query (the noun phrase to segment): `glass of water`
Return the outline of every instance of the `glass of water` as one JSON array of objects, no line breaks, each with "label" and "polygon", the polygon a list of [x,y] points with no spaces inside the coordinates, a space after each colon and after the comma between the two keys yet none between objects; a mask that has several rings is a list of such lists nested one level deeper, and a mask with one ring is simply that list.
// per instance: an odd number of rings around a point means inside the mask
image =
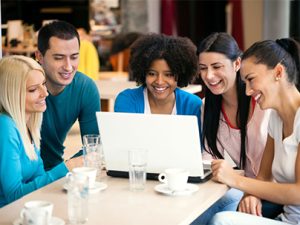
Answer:
[{"label": "glass of water", "polygon": [[66,175],[67,179],[67,183],[68,201],[68,212],[69,222],[72,224],[81,224],[85,223],[88,219],[88,214],[89,184],[89,180],[88,176],[81,174],[74,174],[70,172]]},{"label": "glass of water", "polygon": [[138,148],[140,149],[135,149],[129,150],[128,154],[129,164],[129,182],[130,190],[135,191],[144,190],[145,188],[146,181],[147,163],[147,155],[148,151],[145,149]]},{"label": "glass of water", "polygon": [[101,169],[105,169],[104,156],[103,149],[101,140],[100,135],[96,134],[88,134],[83,136],[83,145],[84,143],[83,150],[85,166],[92,167],[96,168],[98,172],[97,171],[97,175],[98,179],[100,177]]}]

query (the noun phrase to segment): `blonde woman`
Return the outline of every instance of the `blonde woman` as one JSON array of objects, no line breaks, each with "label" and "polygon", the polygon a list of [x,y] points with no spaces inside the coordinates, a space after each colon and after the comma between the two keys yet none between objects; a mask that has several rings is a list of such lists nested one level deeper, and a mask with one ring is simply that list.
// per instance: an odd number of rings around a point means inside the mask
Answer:
[{"label": "blonde woman", "polygon": [[64,163],[59,164],[51,170],[47,172],[44,171],[43,162],[40,156],[40,130],[42,119],[42,114],[46,109],[46,102],[45,100],[48,95],[45,83],[45,75],[43,70],[37,62],[30,58],[23,56],[11,56],[0,59],[0,155],[0,207],[1,207],[65,175],[69,171]]}]

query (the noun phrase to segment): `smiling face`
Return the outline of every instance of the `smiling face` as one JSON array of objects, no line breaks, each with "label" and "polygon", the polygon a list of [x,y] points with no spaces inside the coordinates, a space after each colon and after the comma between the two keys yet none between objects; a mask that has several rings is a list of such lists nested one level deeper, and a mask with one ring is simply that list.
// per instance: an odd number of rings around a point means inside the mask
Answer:
[{"label": "smiling face", "polygon": [[45,100],[48,95],[47,89],[45,85],[46,81],[44,76],[42,72],[38,70],[31,70],[28,75],[26,86],[25,108],[25,114],[27,119],[29,118],[32,113],[39,112],[44,112],[46,109],[46,102]]},{"label": "smiling face", "polygon": [[43,68],[45,70],[47,82],[47,87],[49,91],[52,95],[56,95],[60,93],[65,87],[71,83],[77,70],[79,62],[79,46],[78,39],[75,37],[69,40],[65,40],[54,37],[49,38],[49,48],[46,52],[44,56],[38,52],[37,57]]},{"label": "smiling face", "polygon": [[255,64],[255,57],[251,57],[243,60],[241,68],[241,75],[242,79],[246,82],[246,94],[253,97],[257,102],[260,105],[261,109],[273,108],[277,98],[275,92],[276,94],[276,68],[272,69],[268,69],[267,65],[261,64]]},{"label": "smiling face", "polygon": [[173,99],[174,93],[175,88],[176,90],[177,84],[174,75],[168,65],[166,61],[162,59],[158,59],[160,60],[154,60],[151,65],[147,73],[146,78],[146,85],[148,92],[148,96],[149,98],[154,100],[155,101],[167,101]]},{"label": "smiling face", "polygon": [[199,61],[200,73],[201,77],[205,84],[210,90],[213,94],[218,95],[223,94],[235,86],[236,73],[240,66],[240,58],[239,58],[233,62],[229,59],[223,54],[215,52],[204,52],[199,55]]}]

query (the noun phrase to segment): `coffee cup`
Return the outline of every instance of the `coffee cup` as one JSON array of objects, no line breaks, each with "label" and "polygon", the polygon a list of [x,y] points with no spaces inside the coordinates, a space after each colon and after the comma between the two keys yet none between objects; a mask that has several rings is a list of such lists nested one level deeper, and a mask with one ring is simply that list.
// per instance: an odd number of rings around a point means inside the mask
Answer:
[{"label": "coffee cup", "polygon": [[22,225],[50,225],[50,222],[52,217],[53,207],[53,203],[46,201],[30,201],[25,203],[24,207],[21,211],[20,216],[22,221]]},{"label": "coffee cup", "polygon": [[80,175],[84,175],[88,177],[89,183],[89,188],[91,188],[95,186],[96,177],[97,173],[97,169],[92,167],[76,167],[75,169],[74,167],[72,171],[76,177],[76,174]]},{"label": "coffee cup", "polygon": [[185,190],[187,185],[188,177],[189,174],[187,170],[180,168],[168,168],[170,169],[166,169],[164,173],[160,173],[158,177],[159,181],[166,184],[171,191],[181,191]]}]

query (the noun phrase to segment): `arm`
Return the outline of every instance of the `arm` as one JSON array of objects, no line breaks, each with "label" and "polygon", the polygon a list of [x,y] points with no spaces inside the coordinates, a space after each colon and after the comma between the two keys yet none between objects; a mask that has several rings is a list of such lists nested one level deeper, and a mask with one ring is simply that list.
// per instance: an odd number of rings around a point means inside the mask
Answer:
[{"label": "arm", "polygon": [[[256,178],[256,179],[261,180],[268,181],[272,181],[272,173],[271,169],[274,156],[274,140],[269,136],[268,135],[266,146],[263,154],[262,161],[264,163],[261,163],[259,172]],[[245,213],[249,213],[255,215],[261,216],[262,214],[262,207],[261,200],[255,196],[245,193],[244,196],[240,202],[238,209],[238,211],[244,212]]]},{"label": "arm", "polygon": [[[300,198],[299,194],[300,186],[300,155],[299,153],[300,147],[298,144],[298,153],[296,158],[295,171],[295,175],[296,175],[294,183],[276,183],[269,180],[265,181],[244,177],[236,173],[227,165],[220,160],[216,160],[212,162],[213,176],[214,180],[224,183],[230,186],[241,190],[247,193],[258,197],[270,201],[281,204],[300,204]],[[266,168],[265,169],[266,165],[261,168],[259,176],[262,178],[270,179],[270,174],[271,168]],[[270,150],[265,149],[268,151],[264,155],[264,160],[268,154],[272,155],[271,154]],[[270,164],[270,159],[268,158],[265,164]],[[269,145],[270,147],[270,141],[268,141]]]},{"label": "arm", "polygon": [[271,172],[272,166],[272,164],[274,156],[274,140],[268,135],[265,149],[263,155],[259,171],[257,176],[256,179],[260,180],[271,181],[273,180],[272,171]]},{"label": "arm", "polygon": [[3,197],[0,201],[1,203],[6,204],[15,200],[39,188],[44,186],[49,183],[63,176],[67,173],[67,169],[63,163],[58,165],[48,172],[46,173],[43,168],[43,164],[41,159],[38,154],[38,159],[33,161],[29,160],[25,153],[21,139],[16,128],[10,126],[4,131],[0,132],[0,181]]}]

